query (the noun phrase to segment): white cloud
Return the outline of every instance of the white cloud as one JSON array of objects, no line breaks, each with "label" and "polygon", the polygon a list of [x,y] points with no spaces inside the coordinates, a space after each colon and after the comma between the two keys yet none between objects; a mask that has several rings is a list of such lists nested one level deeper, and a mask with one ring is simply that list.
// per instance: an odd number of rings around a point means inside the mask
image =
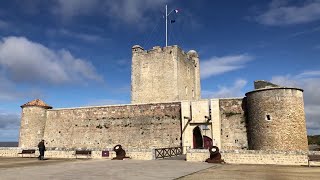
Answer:
[{"label": "white cloud", "polygon": [[275,0],[270,3],[269,8],[267,11],[257,17],[256,18],[257,21],[262,24],[274,26],[279,26],[295,24],[300,24],[320,20],[320,1],[318,0],[310,0],[300,4],[296,6],[292,5],[288,5],[288,1],[279,0]]},{"label": "white cloud", "polygon": [[41,44],[33,42],[23,37],[5,37],[0,42],[0,65],[14,82],[39,82],[51,84],[76,83],[86,83],[86,81],[102,81],[102,77],[96,73],[94,66],[89,62],[87,60],[75,58],[68,50],[61,50],[57,51],[49,49]]},{"label": "white cloud", "polygon": [[245,93],[243,90],[243,88],[247,85],[247,81],[242,79],[238,79],[230,86],[219,85],[217,91],[205,91],[207,90],[202,91],[202,96],[205,98],[222,98],[239,97],[244,97]]},{"label": "white cloud", "polygon": [[131,24],[141,22],[139,23],[143,23],[147,21],[150,17],[145,16],[145,13],[150,10],[159,9],[160,6],[172,0],[119,0],[115,1],[107,0],[80,0],[82,1],[76,0],[56,0],[56,5],[53,10],[54,14],[58,14],[65,19],[69,19],[78,16],[97,14],[97,13],[108,16],[110,19],[114,20],[115,24],[119,19],[123,22]]},{"label": "white cloud", "polygon": [[93,12],[95,12],[96,8],[100,6],[102,1],[100,0],[56,0],[56,5],[53,10],[54,13],[59,14],[63,17],[66,18],[71,18],[75,16],[82,15],[87,15]]},{"label": "white cloud", "polygon": [[308,133],[311,134],[320,134],[320,93],[319,95],[320,89],[320,70],[314,70],[312,71],[306,71],[296,75],[276,76],[272,77],[272,82],[283,86],[294,87],[299,87],[303,89],[304,89],[304,96],[305,106],[306,118]]},{"label": "white cloud", "polygon": [[313,70],[311,71],[305,71],[295,76],[295,78],[300,78],[298,79],[305,78],[309,78],[307,79],[316,78],[320,78],[320,71]]},{"label": "white cloud", "polygon": [[201,78],[207,78],[211,76],[217,75],[232,71],[239,69],[244,68],[247,62],[252,60],[253,58],[254,57],[244,54],[240,54],[242,55],[238,55],[219,57],[213,57],[207,60],[202,61],[200,62],[201,72]]},{"label": "white cloud", "polygon": [[101,36],[91,34],[79,33],[71,32],[67,30],[63,29],[62,28],[61,33],[64,35],[80,39],[84,41],[91,42],[95,42],[104,40],[104,38],[100,37]]},{"label": "white cloud", "polygon": [[60,29],[56,30],[52,29],[49,29],[47,32],[48,35],[51,36],[62,35],[60,36],[68,37],[81,40],[84,41],[93,43],[106,40],[106,39],[98,35],[93,34],[81,33],[75,32],[65,29]]}]

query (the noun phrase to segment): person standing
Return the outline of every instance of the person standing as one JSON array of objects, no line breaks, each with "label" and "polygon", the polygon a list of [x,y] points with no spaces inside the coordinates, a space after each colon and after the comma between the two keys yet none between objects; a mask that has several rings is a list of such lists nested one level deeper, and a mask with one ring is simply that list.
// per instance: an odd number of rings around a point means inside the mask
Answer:
[{"label": "person standing", "polygon": [[38,158],[40,160],[44,160],[44,153],[46,149],[44,142],[44,140],[41,140],[38,145],[39,150],[40,154]]}]

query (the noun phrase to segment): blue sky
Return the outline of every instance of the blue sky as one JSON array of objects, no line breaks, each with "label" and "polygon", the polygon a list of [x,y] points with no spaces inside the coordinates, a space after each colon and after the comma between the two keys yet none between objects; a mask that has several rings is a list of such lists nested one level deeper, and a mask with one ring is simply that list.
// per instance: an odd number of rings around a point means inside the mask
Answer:
[{"label": "blue sky", "polygon": [[320,134],[320,0],[282,0],[264,1],[244,0],[240,1],[184,0],[62,0],[13,0],[0,2],[0,141],[17,141],[19,131],[20,105],[38,97],[55,108],[130,103],[131,46],[138,44],[149,50],[155,45],[165,46],[165,26],[163,15],[165,4],[169,4],[169,10],[179,9],[179,13],[169,15],[177,21],[169,26],[169,45],[177,44],[186,51],[193,49],[200,54],[202,98],[240,97],[253,88],[253,80],[267,80],[285,86],[296,86],[304,89],[308,134]]}]

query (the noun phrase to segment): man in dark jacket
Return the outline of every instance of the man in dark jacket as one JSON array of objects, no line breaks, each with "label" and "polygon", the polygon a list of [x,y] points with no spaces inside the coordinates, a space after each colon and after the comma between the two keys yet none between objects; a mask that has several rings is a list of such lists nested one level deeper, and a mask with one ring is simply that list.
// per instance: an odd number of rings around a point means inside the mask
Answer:
[{"label": "man in dark jacket", "polygon": [[44,142],[44,140],[41,140],[38,145],[39,150],[40,154],[38,158],[40,160],[44,160],[44,153],[46,149]]}]

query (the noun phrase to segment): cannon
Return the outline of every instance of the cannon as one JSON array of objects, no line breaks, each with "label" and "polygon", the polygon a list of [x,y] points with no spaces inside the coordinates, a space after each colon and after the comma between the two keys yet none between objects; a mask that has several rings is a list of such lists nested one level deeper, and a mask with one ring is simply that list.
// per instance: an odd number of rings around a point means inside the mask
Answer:
[{"label": "cannon", "polygon": [[116,153],[116,157],[115,157],[111,160],[123,160],[125,158],[130,158],[126,156],[126,153],[124,149],[123,150],[121,145],[116,145],[116,147],[115,145],[113,149]]},{"label": "cannon", "polygon": [[211,163],[225,163],[223,159],[221,159],[221,155],[219,151],[219,148],[216,146],[210,146],[209,149],[210,154],[210,158],[206,159],[205,163],[206,162]]}]

